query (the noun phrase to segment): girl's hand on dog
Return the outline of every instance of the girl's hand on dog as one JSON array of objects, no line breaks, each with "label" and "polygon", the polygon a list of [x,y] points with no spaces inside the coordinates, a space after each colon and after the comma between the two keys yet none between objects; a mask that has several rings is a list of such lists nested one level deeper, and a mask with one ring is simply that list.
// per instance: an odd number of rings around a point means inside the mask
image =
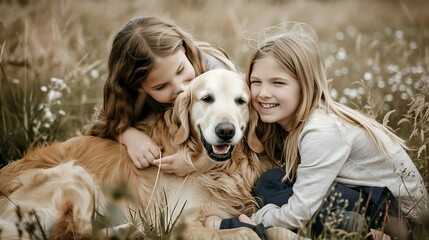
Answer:
[{"label": "girl's hand on dog", "polygon": [[130,127],[123,132],[118,139],[120,143],[126,146],[129,155],[132,160],[134,165],[139,169],[146,168],[152,164],[154,160],[160,158],[160,148],[156,144],[149,136],[142,132],[134,128]]},{"label": "girl's hand on dog", "polygon": [[245,214],[241,214],[238,219],[239,219],[239,221],[249,224],[254,225],[256,225],[256,222],[255,222],[250,218],[246,215]]},{"label": "girl's hand on dog", "polygon": [[153,161],[153,164],[161,168],[161,170],[165,173],[173,173],[181,177],[185,176],[194,171],[196,170],[193,166],[186,162],[186,158],[185,154],[181,152],[177,152],[177,153]]}]

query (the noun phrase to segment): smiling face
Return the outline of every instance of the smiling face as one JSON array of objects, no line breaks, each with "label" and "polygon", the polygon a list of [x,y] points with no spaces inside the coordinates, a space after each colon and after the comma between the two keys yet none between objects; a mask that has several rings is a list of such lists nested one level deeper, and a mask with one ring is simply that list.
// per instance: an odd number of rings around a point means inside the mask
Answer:
[{"label": "smiling face", "polygon": [[142,90],[160,103],[173,103],[179,93],[183,91],[186,86],[195,76],[195,71],[191,63],[187,57],[184,50],[180,49],[174,54],[164,57],[160,57],[156,59],[156,63],[143,84]]},{"label": "smiling face", "polygon": [[252,70],[250,74],[250,84],[252,104],[259,114],[260,119],[264,122],[269,123],[278,123],[287,131],[289,127],[290,120],[295,117],[295,114],[301,102],[302,96],[301,89],[296,79],[294,78],[271,57],[268,56],[263,58],[259,59],[254,62]]},{"label": "smiling face", "polygon": [[241,142],[249,120],[249,112],[250,92],[244,80],[239,74],[230,71],[218,69],[207,72],[194,79],[190,87],[192,103],[190,109],[190,123],[193,127],[194,131],[198,131],[203,144],[207,151],[211,159],[218,162],[230,159],[234,146]]}]

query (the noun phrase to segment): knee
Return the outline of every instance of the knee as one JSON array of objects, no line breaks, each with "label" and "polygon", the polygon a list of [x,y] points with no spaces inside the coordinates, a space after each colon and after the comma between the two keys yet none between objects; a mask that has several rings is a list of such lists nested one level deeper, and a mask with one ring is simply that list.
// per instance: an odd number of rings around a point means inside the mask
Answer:
[{"label": "knee", "polygon": [[283,170],[279,168],[274,168],[276,169],[271,169],[265,172],[260,176],[255,185],[254,193],[257,197],[258,196],[263,193],[267,189],[271,188],[273,186],[278,185],[278,184],[282,179],[284,175],[284,171]]},{"label": "knee", "polygon": [[263,173],[259,178],[256,183],[256,186],[260,185],[261,186],[272,183],[276,183],[281,182],[282,179],[284,175],[285,174],[283,170],[279,168],[274,168],[276,169],[271,169]]}]

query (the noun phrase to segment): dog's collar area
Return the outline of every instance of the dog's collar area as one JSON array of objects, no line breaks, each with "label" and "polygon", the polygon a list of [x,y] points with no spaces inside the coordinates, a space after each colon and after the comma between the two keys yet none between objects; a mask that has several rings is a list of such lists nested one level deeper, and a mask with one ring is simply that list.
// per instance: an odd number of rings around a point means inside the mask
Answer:
[{"label": "dog's collar area", "polygon": [[205,139],[202,133],[201,129],[198,130],[200,130],[201,140],[208,154],[211,159],[217,162],[223,162],[228,160],[231,159],[232,153],[234,147],[233,145],[225,144],[218,145],[214,146],[208,143]]}]

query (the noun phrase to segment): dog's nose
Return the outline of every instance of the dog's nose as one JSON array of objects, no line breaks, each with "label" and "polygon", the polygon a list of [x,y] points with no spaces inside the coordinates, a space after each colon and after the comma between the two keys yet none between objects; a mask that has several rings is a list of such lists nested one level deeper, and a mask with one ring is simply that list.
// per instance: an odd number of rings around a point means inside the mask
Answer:
[{"label": "dog's nose", "polygon": [[229,123],[219,123],[215,128],[216,135],[221,139],[226,140],[228,140],[232,138],[235,134],[235,128],[233,124]]}]

